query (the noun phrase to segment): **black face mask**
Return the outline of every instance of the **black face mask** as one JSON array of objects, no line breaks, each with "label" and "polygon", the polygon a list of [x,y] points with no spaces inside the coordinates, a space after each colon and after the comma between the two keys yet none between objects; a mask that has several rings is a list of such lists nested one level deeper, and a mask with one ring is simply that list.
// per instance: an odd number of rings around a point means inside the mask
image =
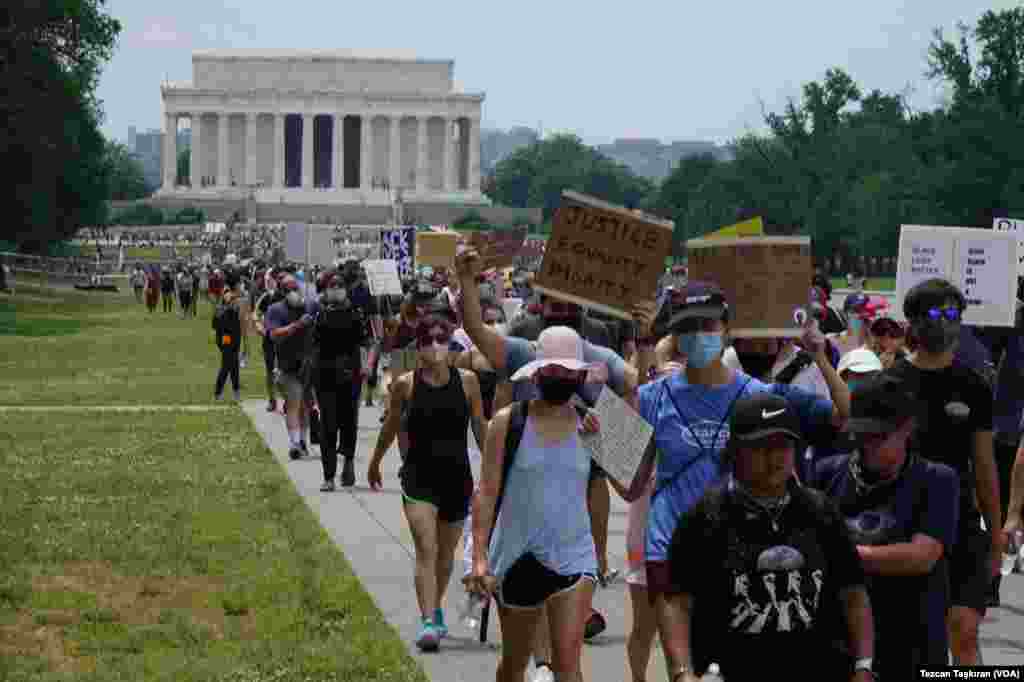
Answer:
[{"label": "black face mask", "polygon": [[762,378],[768,376],[774,366],[776,360],[776,356],[757,353],[743,353],[737,352],[737,356],[741,364],[744,371],[751,376],[757,378]]},{"label": "black face mask", "polygon": [[955,348],[959,341],[961,326],[960,322],[951,322],[943,320],[936,321],[928,319],[914,322],[911,330],[913,335],[926,351],[935,354],[946,352]]},{"label": "black face mask", "polygon": [[562,405],[568,402],[574,393],[578,392],[581,387],[581,381],[542,376],[538,378],[538,386],[541,397],[544,401],[554,405]]}]

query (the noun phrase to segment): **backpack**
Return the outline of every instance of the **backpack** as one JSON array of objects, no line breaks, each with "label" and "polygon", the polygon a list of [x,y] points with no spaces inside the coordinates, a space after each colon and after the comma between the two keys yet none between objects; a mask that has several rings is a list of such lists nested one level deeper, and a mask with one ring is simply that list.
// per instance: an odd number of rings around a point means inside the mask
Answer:
[{"label": "backpack", "polygon": [[212,326],[217,335],[217,346],[228,346],[237,345],[241,334],[241,319],[237,302],[226,303],[222,301],[216,306],[212,322]]},{"label": "backpack", "polygon": [[813,356],[808,352],[804,350],[800,350],[789,364],[784,367],[774,378],[774,383],[785,384],[790,384],[798,374],[814,362]]}]

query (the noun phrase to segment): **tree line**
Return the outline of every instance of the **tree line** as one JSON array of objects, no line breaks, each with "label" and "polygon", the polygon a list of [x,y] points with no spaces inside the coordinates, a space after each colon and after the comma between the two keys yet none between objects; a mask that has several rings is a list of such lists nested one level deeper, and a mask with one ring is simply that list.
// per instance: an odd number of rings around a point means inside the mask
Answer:
[{"label": "tree line", "polygon": [[484,190],[496,202],[513,206],[542,206],[547,221],[559,204],[562,189],[572,189],[675,220],[677,255],[683,255],[685,240],[757,214],[764,218],[771,233],[811,235],[817,259],[837,271],[875,271],[897,253],[900,224],[926,224],[989,227],[994,217],[1024,215],[1024,91],[1024,8],[985,12],[974,27],[961,24],[954,40],[935,29],[928,51],[926,77],[947,87],[948,101],[930,111],[913,111],[904,94],[865,90],[840,68],[828,69],[823,79],[805,84],[800,99],[790,101],[782,111],[765,114],[766,132],[747,134],[731,142],[734,160],[722,161],[707,155],[683,159],[660,185],[649,182],[570,135],[554,136],[519,149],[497,164],[494,174],[484,181]]}]

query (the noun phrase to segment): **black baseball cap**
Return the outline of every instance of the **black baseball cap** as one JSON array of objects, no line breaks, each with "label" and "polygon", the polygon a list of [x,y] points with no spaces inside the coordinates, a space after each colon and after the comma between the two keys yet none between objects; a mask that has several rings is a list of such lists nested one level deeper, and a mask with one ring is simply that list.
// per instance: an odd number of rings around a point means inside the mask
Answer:
[{"label": "black baseball cap", "polygon": [[921,405],[918,385],[904,373],[896,373],[888,371],[866,379],[853,393],[851,400],[851,417],[847,423],[847,430],[854,433],[882,434],[896,431],[908,418],[918,415]]},{"label": "black baseball cap", "polygon": [[684,320],[696,318],[727,319],[729,307],[722,289],[712,282],[702,281],[694,281],[688,283],[682,291],[677,290],[671,293],[666,303],[671,309],[668,325],[668,330],[676,330]]},{"label": "black baseball cap", "polygon": [[760,393],[739,399],[734,406],[730,422],[730,437],[740,444],[759,440],[775,434],[783,434],[800,441],[801,426],[796,410],[785,398],[771,393]]}]

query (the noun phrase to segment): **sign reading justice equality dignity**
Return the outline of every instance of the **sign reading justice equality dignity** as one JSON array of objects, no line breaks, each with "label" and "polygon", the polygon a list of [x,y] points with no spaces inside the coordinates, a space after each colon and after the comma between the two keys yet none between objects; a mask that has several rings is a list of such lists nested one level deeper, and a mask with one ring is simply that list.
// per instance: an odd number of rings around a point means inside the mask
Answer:
[{"label": "sign reading justice equality dignity", "polygon": [[542,264],[534,285],[538,291],[625,319],[631,319],[629,311],[632,304],[653,300],[664,268],[665,259],[670,255],[674,223],[608,203],[576,192],[563,191],[563,205],[556,212],[551,236],[547,243]]}]

